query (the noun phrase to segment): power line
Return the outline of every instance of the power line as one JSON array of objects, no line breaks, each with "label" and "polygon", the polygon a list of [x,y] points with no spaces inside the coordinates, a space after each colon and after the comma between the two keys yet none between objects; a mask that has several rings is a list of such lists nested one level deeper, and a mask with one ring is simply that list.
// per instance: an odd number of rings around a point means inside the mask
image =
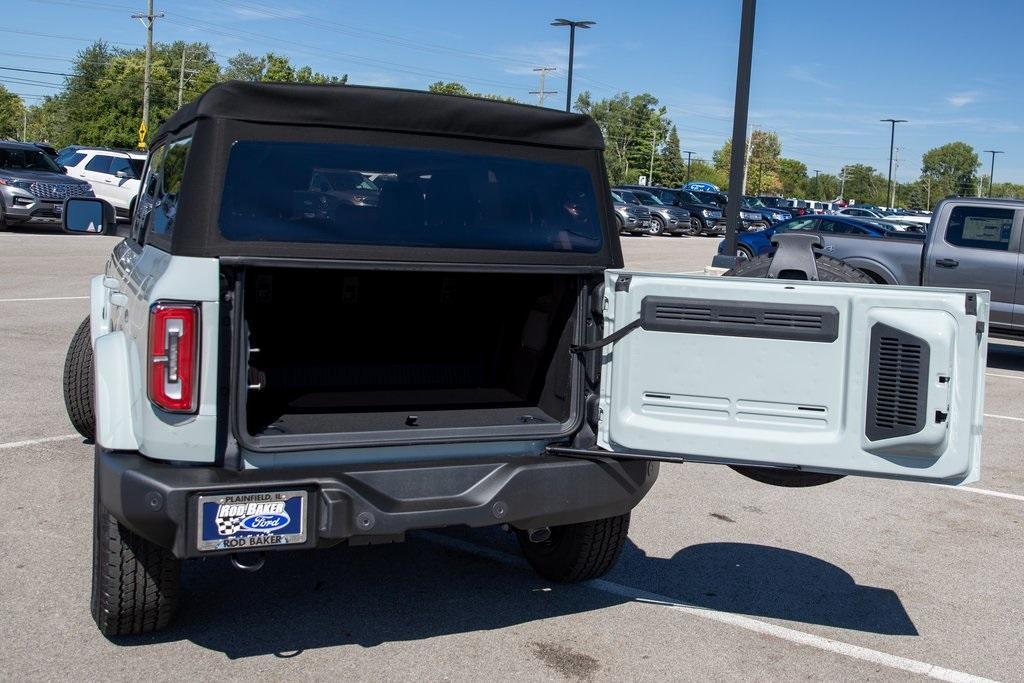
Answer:
[{"label": "power line", "polygon": [[71,74],[60,72],[56,72],[37,70],[20,68],[0,66],[0,70],[4,70],[20,72],[39,74],[53,75],[66,76],[71,76]]}]

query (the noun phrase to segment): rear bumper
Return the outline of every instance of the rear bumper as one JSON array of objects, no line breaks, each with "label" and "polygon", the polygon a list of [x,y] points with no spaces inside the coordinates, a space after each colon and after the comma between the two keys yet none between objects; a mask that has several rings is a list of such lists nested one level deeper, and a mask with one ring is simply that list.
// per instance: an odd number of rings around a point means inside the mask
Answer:
[{"label": "rear bumper", "polygon": [[333,545],[347,538],[355,542],[398,537],[406,531],[455,525],[477,527],[506,523],[524,529],[575,523],[623,514],[639,503],[658,477],[656,462],[598,462],[543,455],[464,463],[420,463],[372,468],[365,465],[286,469],[258,469],[234,471],[212,466],[197,467],[155,462],[133,452],[114,452],[96,447],[96,480],[98,501],[121,522],[140,535],[184,559],[229,551],[201,552],[196,548],[197,495],[305,489],[309,492],[308,540],[303,545],[291,545],[284,549]]}]

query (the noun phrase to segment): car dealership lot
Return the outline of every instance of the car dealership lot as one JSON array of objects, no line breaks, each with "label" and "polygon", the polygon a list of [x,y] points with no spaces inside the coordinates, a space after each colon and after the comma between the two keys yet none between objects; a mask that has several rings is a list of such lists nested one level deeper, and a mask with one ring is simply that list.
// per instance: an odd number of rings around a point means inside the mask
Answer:
[{"label": "car dealership lot", "polygon": [[[176,625],[156,636],[110,643],[98,634],[88,614],[92,448],[75,435],[64,413],[59,381],[67,342],[88,310],[87,279],[101,270],[116,238],[80,238],[40,231],[0,234],[0,486],[6,503],[0,524],[4,560],[0,566],[5,679],[292,676],[301,678],[426,679],[528,678],[598,680],[678,678],[751,679],[892,679],[924,674],[959,681],[967,674],[1005,680],[1024,680],[1019,624],[1024,623],[1024,469],[1018,461],[1024,433],[1024,346],[999,342],[990,345],[982,480],[965,491],[926,485],[848,478],[828,486],[802,490],[769,488],[719,466],[663,465],[659,484],[635,512],[627,550],[616,569],[603,580],[580,586],[552,585],[538,578],[518,560],[511,536],[495,529],[416,533],[405,544],[274,555],[256,575],[239,573],[223,557],[185,564],[187,593]],[[718,240],[709,238],[623,237],[628,267],[645,270],[698,271],[709,262]]]}]

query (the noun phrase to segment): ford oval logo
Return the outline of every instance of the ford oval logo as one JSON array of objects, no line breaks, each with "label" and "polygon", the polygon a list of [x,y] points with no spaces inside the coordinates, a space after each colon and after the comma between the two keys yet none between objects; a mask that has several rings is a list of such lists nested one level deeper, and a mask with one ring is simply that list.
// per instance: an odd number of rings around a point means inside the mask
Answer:
[{"label": "ford oval logo", "polygon": [[241,527],[246,530],[252,531],[265,532],[269,533],[285,527],[290,523],[290,518],[287,513],[272,513],[251,515],[245,518],[241,521]]}]

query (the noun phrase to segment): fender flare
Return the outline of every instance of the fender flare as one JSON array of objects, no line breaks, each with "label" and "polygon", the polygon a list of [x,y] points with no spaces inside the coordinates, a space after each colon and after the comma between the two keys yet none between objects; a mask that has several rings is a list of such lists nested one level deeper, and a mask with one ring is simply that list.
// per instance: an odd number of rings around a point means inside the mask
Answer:
[{"label": "fender flare", "polygon": [[888,267],[879,262],[869,258],[861,257],[851,257],[840,259],[845,263],[851,267],[864,272],[874,279],[877,278],[882,280],[884,284],[891,285],[896,285],[900,284],[898,280]]},{"label": "fender flare", "polygon": [[139,450],[139,443],[134,426],[137,396],[132,394],[132,377],[128,339],[122,331],[104,334],[94,341],[96,428],[96,443],[103,448],[114,450]]},{"label": "fender flare", "polygon": [[110,322],[107,316],[107,290],[103,285],[105,275],[97,275],[90,279],[90,334],[91,342],[94,347],[98,338],[110,332]]}]

